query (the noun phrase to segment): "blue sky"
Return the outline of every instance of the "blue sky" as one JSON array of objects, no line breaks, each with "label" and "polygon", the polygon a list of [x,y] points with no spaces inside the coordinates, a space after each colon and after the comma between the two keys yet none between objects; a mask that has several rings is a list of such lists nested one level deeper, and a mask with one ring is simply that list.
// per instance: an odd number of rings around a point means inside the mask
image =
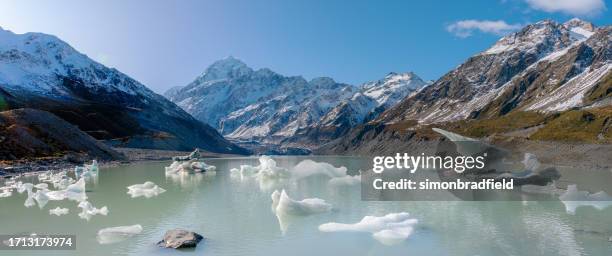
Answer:
[{"label": "blue sky", "polygon": [[329,76],[340,82],[356,84],[378,79],[390,72],[413,71],[426,80],[436,79],[472,55],[489,47],[502,35],[525,24],[549,18],[561,22],[577,16],[599,25],[612,25],[612,16],[607,8],[612,8],[610,1],[598,0],[556,0],[454,1],[351,1],[311,0],[307,1],[271,0],[253,1],[243,0],[195,1],[124,1],[120,0],[90,1],[51,1],[9,0],[0,2],[0,26],[18,33],[34,31],[56,35],[92,58],[126,73],[160,93],[171,87],[189,83],[215,60],[231,55],[240,59],[253,68],[267,67],[284,75],[302,75],[308,79],[320,76]]}]

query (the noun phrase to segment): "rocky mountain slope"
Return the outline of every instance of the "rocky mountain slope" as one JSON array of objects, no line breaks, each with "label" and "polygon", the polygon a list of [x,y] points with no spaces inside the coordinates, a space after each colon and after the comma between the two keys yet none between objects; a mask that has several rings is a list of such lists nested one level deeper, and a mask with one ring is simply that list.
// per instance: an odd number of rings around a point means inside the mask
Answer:
[{"label": "rocky mountain slope", "polygon": [[384,78],[380,80],[363,84],[357,92],[350,98],[342,101],[321,118],[319,122],[314,123],[303,129],[298,130],[295,135],[283,141],[286,144],[309,145],[319,145],[344,135],[352,128],[356,126],[367,122],[377,117],[380,113],[393,106],[401,100],[418,92],[428,84],[411,71],[407,73],[390,73]]},{"label": "rocky mountain slope", "polygon": [[231,57],[213,63],[201,76],[187,86],[174,88],[168,91],[165,96],[199,119],[212,125],[229,138],[246,141],[254,140],[259,142],[278,143],[316,126],[320,124],[324,127],[342,124],[342,129],[376,116],[378,112],[389,107],[410,93],[419,89],[426,84],[414,74],[391,74],[385,79],[358,87],[336,82],[330,78],[322,77],[308,81],[299,76],[289,77],[283,76],[268,69],[253,70],[239,60]]},{"label": "rocky mountain slope", "polygon": [[[489,49],[473,56],[465,62],[416,94],[408,97],[366,125],[357,126],[346,135],[321,148],[318,153],[354,153],[369,154],[386,149],[397,150],[433,140],[437,138],[428,131],[431,127],[442,127],[462,133],[482,137],[502,133],[512,137],[517,134],[526,134],[517,137],[541,140],[586,141],[594,143],[605,143],[610,141],[610,116],[609,108],[612,104],[612,26],[598,28],[583,20],[573,19],[563,24],[547,20],[528,25],[519,31],[505,36]],[[577,122],[566,122],[569,117],[583,121]],[[581,114],[575,114],[574,110],[582,110]],[[399,137],[402,143],[396,143]]]},{"label": "rocky mountain slope", "polygon": [[96,140],[76,127],[56,116],[48,112],[34,109],[18,109],[0,112],[0,160],[10,160],[33,157],[56,156],[69,152],[81,153],[86,151],[90,157],[109,160],[112,159],[122,159],[121,155],[105,144]]},{"label": "rocky mountain slope", "polygon": [[55,36],[39,33],[16,34],[0,28],[0,108],[11,109],[27,107],[46,110],[77,126],[97,139],[104,139],[120,146],[187,150],[197,147],[215,152],[234,153],[246,153],[244,150],[227,141],[211,127],[198,121],[174,104],[163,97],[154,93],[140,83],[115,69],[109,68],[92,60]]},{"label": "rocky mountain slope", "polygon": [[562,24],[549,20],[542,21],[527,26],[515,33],[505,36],[489,49],[470,58],[465,62],[413,97],[406,99],[395,107],[381,115],[378,121],[393,122],[405,120],[417,120],[422,123],[434,123],[461,120],[468,118],[478,118],[499,116],[514,111],[561,111],[576,107],[596,106],[608,104],[609,92],[599,82],[609,75],[612,66],[610,34],[612,27],[595,28],[591,23],[575,19]]}]

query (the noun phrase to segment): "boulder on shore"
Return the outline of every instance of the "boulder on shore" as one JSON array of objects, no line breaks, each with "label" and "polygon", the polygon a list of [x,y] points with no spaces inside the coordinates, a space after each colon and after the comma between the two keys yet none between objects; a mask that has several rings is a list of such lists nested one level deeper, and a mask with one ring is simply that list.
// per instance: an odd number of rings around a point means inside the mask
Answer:
[{"label": "boulder on shore", "polygon": [[204,238],[200,235],[194,232],[189,231],[181,229],[174,229],[166,232],[163,239],[156,244],[161,247],[178,249],[181,248],[187,248],[196,247],[199,242]]}]

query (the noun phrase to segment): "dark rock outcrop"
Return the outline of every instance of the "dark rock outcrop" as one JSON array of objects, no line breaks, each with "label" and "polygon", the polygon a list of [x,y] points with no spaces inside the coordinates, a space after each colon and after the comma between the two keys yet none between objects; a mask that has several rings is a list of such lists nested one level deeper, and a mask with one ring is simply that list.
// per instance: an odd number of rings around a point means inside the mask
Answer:
[{"label": "dark rock outcrop", "polygon": [[163,239],[156,244],[161,247],[178,249],[183,248],[189,248],[196,247],[199,242],[203,239],[203,236],[196,233],[181,229],[174,229],[166,232]]}]

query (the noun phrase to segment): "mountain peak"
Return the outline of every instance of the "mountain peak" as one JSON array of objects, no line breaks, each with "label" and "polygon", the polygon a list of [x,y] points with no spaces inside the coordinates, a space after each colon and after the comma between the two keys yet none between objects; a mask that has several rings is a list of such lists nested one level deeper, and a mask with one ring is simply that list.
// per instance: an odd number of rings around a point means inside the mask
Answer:
[{"label": "mountain peak", "polygon": [[216,61],[208,67],[202,77],[205,81],[225,79],[235,78],[240,76],[249,74],[253,72],[253,70],[247,66],[244,62],[232,56],[229,56],[220,60]]},{"label": "mountain peak", "polygon": [[578,18],[573,18],[562,24],[567,28],[570,29],[579,27],[580,28],[584,29],[591,32],[594,32],[595,28],[595,26],[590,22],[582,20]]}]

